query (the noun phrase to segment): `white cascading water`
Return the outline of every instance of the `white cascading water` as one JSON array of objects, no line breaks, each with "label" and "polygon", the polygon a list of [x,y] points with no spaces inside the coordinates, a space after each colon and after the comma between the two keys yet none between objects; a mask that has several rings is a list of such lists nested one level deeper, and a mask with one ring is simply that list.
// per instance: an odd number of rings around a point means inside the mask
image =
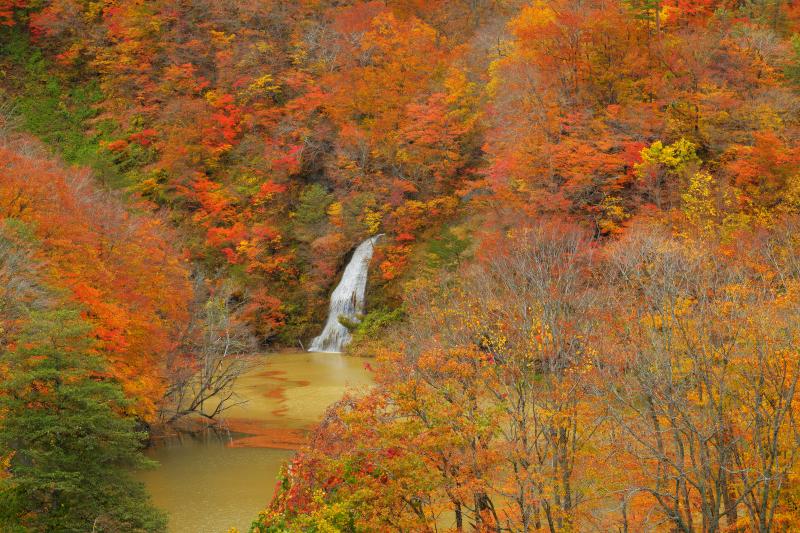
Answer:
[{"label": "white cascading water", "polygon": [[357,321],[357,316],[363,312],[366,287],[370,262],[372,257],[375,243],[382,235],[376,235],[363,242],[356,248],[350,261],[346,267],[339,283],[331,295],[328,318],[322,333],[313,340],[308,351],[317,352],[340,353],[343,347],[349,343],[352,337],[350,331],[340,322],[339,318],[343,317],[351,321]]}]

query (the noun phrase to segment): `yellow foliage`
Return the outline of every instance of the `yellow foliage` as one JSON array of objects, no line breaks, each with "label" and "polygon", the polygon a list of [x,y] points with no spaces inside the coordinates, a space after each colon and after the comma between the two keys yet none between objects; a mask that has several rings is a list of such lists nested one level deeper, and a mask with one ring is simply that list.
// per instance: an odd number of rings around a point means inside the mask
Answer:
[{"label": "yellow foliage", "polygon": [[606,196],[599,205],[602,215],[598,222],[598,224],[602,232],[610,234],[618,233],[622,230],[621,223],[631,217],[625,210],[622,204],[622,199],[616,196]]},{"label": "yellow foliage", "polygon": [[327,210],[328,216],[333,217],[338,217],[342,215],[343,206],[341,202],[334,202],[330,204]]},{"label": "yellow foliage", "polygon": [[666,167],[670,171],[676,172],[686,167],[691,164],[699,164],[700,160],[696,153],[696,145],[683,137],[670,145],[664,146],[661,141],[656,141],[649,146],[641,151],[642,162],[634,167],[641,178],[645,169],[654,165]]},{"label": "yellow foliage", "polygon": [[479,118],[479,112],[478,110],[480,106],[479,91],[476,83],[469,81],[466,74],[463,70],[451,67],[445,79],[444,84],[447,94],[446,102],[452,110],[451,114],[469,128],[471,128]]},{"label": "yellow foliage", "polygon": [[782,210],[794,214],[800,212],[800,174],[791,176],[787,179],[785,191],[784,191],[780,208]]},{"label": "yellow foliage", "polygon": [[714,196],[714,192],[716,181],[709,173],[700,171],[694,174],[691,179],[686,192],[681,196],[683,203],[683,210],[687,219],[691,224],[705,233],[709,233],[713,231],[716,226],[716,220],[718,213]]},{"label": "yellow foliage", "polygon": [[11,476],[10,471],[11,461],[14,455],[14,452],[11,452],[4,456],[0,456],[0,479],[6,479]]},{"label": "yellow foliage", "polygon": [[380,229],[381,224],[382,220],[382,214],[367,208],[364,214],[364,223],[367,227],[369,233],[372,235],[376,234]]},{"label": "yellow foliage", "polygon": [[248,86],[248,90],[252,93],[266,93],[273,95],[279,94],[281,90],[280,86],[274,83],[274,77],[270,74],[265,74],[255,80]]},{"label": "yellow foliage", "polygon": [[257,41],[254,45],[256,49],[259,53],[265,54],[269,53],[274,52],[274,46],[266,41]]},{"label": "yellow foliage", "polygon": [[510,25],[511,31],[518,36],[522,36],[535,33],[539,29],[556,20],[557,16],[555,12],[548,2],[541,0],[537,0],[522,10],[520,14]]},{"label": "yellow foliage", "polygon": [[88,23],[96,20],[102,16],[103,11],[105,2],[101,1],[96,1],[92,2],[89,2],[86,7],[84,13],[84,17]]},{"label": "yellow foliage", "polygon": [[219,47],[223,47],[229,45],[236,38],[235,34],[231,34],[229,35],[222,31],[212,30],[210,32],[211,40],[214,45]]},{"label": "yellow foliage", "polygon": [[204,96],[207,102],[213,106],[214,105],[215,105],[219,97],[219,96],[216,91],[212,90],[209,90],[205,92]]},{"label": "yellow foliage", "polygon": [[341,202],[334,202],[329,205],[327,210],[327,214],[331,223],[336,226],[340,226],[342,224],[343,206]]}]

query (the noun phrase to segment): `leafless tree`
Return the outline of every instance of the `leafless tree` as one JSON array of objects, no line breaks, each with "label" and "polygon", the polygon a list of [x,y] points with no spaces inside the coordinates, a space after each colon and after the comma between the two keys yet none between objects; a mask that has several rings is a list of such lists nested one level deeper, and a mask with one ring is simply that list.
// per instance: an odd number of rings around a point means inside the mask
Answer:
[{"label": "leafless tree", "polygon": [[[408,340],[407,359],[413,368],[418,352],[438,345],[445,359],[460,357],[456,347],[470,348],[462,364],[478,364],[479,384],[465,383],[464,390],[479,396],[470,412],[476,419],[493,416],[493,439],[482,444],[498,451],[496,465],[484,465],[480,473],[488,488],[482,496],[485,508],[490,506],[499,527],[507,531],[568,530],[575,522],[575,513],[586,497],[575,470],[585,447],[603,419],[588,407],[592,388],[582,372],[589,359],[588,343],[594,332],[598,294],[592,286],[593,245],[581,231],[567,225],[545,224],[536,228],[520,229],[499,246],[498,252],[460,272],[458,281],[443,277],[436,288],[408,295],[412,324],[403,327],[403,336]],[[456,398],[453,387],[441,369],[416,366],[416,374],[432,391],[441,388],[444,398]],[[454,499],[457,518],[465,511],[479,521],[482,506]],[[514,509],[506,513],[501,506],[493,510],[498,501],[514,502]],[[484,365],[472,354],[476,351],[483,353]]]},{"label": "leafless tree", "polygon": [[724,262],[694,241],[676,238],[656,229],[636,229],[610,251],[618,318],[609,341],[604,393],[634,471],[627,490],[649,495],[656,507],[677,532],[718,532],[737,523],[742,506],[749,512],[751,528],[770,532],[782,485],[794,461],[796,442],[792,409],[798,376],[796,304],[777,298],[773,281],[760,278],[760,268]]},{"label": "leafless tree", "polygon": [[255,348],[255,342],[245,325],[237,321],[236,314],[238,307],[234,300],[232,286],[225,284],[211,294],[205,287],[205,278],[201,275],[195,275],[195,281],[197,298],[182,353],[174,355],[168,366],[169,384],[162,407],[161,419],[170,425],[189,415],[199,415],[208,419],[214,419],[222,412],[244,401],[237,395],[234,387],[237,380],[248,368],[247,354]]}]

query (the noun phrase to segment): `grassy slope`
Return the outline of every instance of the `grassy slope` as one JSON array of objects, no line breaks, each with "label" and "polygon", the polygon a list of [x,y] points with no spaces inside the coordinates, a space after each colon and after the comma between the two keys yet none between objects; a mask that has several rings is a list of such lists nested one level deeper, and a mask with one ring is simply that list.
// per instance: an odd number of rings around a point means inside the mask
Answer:
[{"label": "grassy slope", "polygon": [[101,147],[101,143],[112,129],[111,121],[97,121],[98,112],[96,105],[102,100],[102,94],[95,80],[64,80],[40,51],[29,44],[27,35],[14,29],[0,29],[0,102],[16,127],[41,139],[68,163],[91,167],[107,187],[119,188],[125,185],[123,176],[111,153]]}]

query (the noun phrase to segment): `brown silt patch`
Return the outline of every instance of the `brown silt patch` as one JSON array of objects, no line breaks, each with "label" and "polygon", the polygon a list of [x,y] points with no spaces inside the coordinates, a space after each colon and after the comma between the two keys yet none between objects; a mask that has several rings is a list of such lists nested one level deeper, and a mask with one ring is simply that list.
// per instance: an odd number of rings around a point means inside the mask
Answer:
[{"label": "brown silt patch", "polygon": [[303,430],[289,429],[268,429],[259,434],[244,437],[233,440],[228,447],[239,448],[274,448],[279,449],[294,450],[298,449],[308,442],[307,432]]}]

